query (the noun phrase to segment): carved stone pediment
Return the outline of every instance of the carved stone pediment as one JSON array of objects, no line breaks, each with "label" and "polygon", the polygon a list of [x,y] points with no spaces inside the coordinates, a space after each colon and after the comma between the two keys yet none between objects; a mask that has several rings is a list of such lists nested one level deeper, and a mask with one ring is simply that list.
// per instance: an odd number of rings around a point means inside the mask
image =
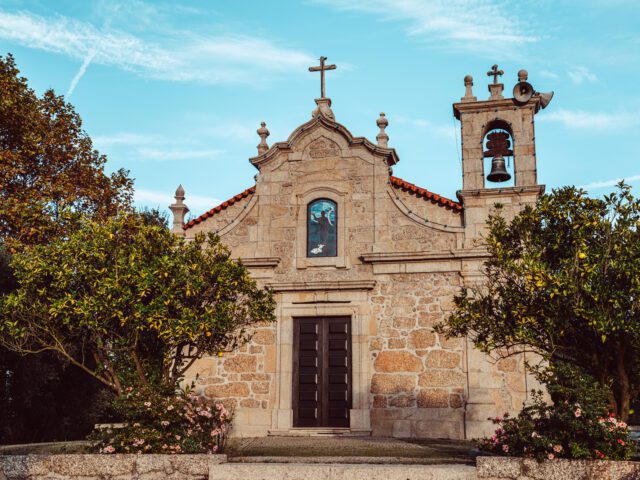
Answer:
[{"label": "carved stone pediment", "polygon": [[325,137],[320,137],[309,144],[308,149],[308,153],[311,158],[320,158],[335,157],[340,156],[340,147],[333,141]]}]

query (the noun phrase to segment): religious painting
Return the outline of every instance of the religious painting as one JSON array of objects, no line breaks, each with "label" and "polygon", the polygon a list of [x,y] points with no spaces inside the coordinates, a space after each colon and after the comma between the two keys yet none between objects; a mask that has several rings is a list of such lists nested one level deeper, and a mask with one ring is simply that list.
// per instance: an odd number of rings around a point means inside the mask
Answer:
[{"label": "religious painting", "polygon": [[307,257],[332,257],[337,256],[337,208],[336,203],[328,199],[319,199],[312,202],[308,205],[307,222]]}]

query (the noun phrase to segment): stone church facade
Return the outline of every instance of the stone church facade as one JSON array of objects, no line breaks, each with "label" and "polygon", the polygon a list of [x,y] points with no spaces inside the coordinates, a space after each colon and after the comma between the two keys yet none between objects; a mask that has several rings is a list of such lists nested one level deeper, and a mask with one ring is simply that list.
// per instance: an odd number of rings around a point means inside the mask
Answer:
[{"label": "stone church facade", "polygon": [[[355,434],[403,437],[473,438],[492,430],[487,418],[519,410],[533,385],[520,356],[495,361],[474,348],[465,338],[446,339],[433,332],[433,325],[445,319],[452,308],[452,298],[460,288],[482,281],[481,265],[487,255],[481,244],[487,215],[496,203],[501,203],[507,216],[533,201],[545,190],[537,183],[533,117],[550,99],[532,90],[516,99],[503,97],[503,87],[495,75],[488,101],[473,97],[471,76],[466,76],[466,95],[452,107],[461,124],[463,185],[453,201],[392,175],[392,167],[401,160],[389,145],[384,114],[377,121],[380,130],[375,143],[354,135],[334,118],[329,98],[319,98],[311,120],[295,129],[287,140],[268,146],[265,124],[259,130],[258,155],[250,159],[257,170],[255,185],[185,224],[186,207],[182,188],[175,194],[173,231],[190,239],[199,232],[217,232],[236,258],[241,258],[259,284],[273,288],[277,302],[277,322],[256,328],[251,341],[238,350],[198,361],[190,372],[204,396],[223,400],[235,409],[234,434],[242,436],[334,434]],[[504,156],[512,157],[514,178],[511,187],[486,182],[485,160],[499,169]],[[520,71],[518,85],[526,88],[526,71]]]}]

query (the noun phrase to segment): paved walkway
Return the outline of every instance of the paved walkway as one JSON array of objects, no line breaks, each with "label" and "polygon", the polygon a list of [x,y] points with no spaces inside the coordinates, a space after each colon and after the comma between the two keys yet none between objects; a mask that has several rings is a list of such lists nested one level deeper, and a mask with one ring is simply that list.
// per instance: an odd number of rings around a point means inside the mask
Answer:
[{"label": "paved walkway", "polygon": [[440,440],[429,440],[401,439],[378,437],[284,437],[273,436],[261,438],[233,438],[229,440],[226,451],[231,462],[292,463],[360,463],[445,464],[474,464],[474,447],[471,442]]}]

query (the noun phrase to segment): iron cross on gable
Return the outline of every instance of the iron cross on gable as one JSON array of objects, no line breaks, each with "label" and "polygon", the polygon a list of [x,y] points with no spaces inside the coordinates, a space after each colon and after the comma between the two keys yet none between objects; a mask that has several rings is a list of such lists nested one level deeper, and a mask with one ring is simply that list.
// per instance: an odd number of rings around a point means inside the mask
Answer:
[{"label": "iron cross on gable", "polygon": [[493,76],[494,78],[493,84],[497,84],[498,82],[498,76],[502,76],[505,72],[502,70],[498,70],[498,65],[496,64],[492,66],[490,71],[486,74],[489,76]]},{"label": "iron cross on gable", "polygon": [[315,72],[320,71],[321,79],[321,98],[325,98],[325,70],[333,70],[337,68],[336,64],[330,65],[325,65],[324,61],[328,58],[321,55],[320,60],[320,66],[309,67],[309,72]]}]

